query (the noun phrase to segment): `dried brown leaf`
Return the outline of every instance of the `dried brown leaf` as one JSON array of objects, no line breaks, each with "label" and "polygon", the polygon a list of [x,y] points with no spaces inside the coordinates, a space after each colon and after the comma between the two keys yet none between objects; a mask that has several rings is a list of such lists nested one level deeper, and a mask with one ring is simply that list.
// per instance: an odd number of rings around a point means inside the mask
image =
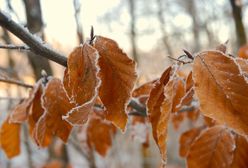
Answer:
[{"label": "dried brown leaf", "polygon": [[7,118],[3,123],[1,127],[0,134],[0,141],[1,147],[4,151],[8,158],[10,159],[20,154],[21,148],[20,134],[21,129],[21,125],[18,123],[10,123],[9,117],[7,117]]},{"label": "dried brown leaf", "polygon": [[50,79],[45,88],[44,93],[42,96],[42,106],[45,110],[45,111],[41,117],[40,117],[35,129],[36,137],[37,144],[43,147],[47,146],[50,143],[52,135],[55,135],[62,139],[65,142],[67,142],[68,137],[70,133],[72,126],[66,121],[62,119],[63,114],[64,115],[73,108],[73,106],[70,102],[69,98],[67,96],[62,83],[59,79],[55,78],[51,78],[53,79]]},{"label": "dried brown leaf", "polygon": [[188,153],[188,151],[189,151],[192,144],[200,134],[203,129],[203,127],[195,127],[197,128],[193,128],[183,133],[180,137],[179,144],[180,142],[179,153],[181,157],[186,157]]},{"label": "dried brown leaf", "polygon": [[89,122],[86,129],[87,135],[87,143],[91,149],[95,149],[100,155],[105,156],[112,145],[112,141],[113,137],[116,132],[116,127],[110,122],[106,120],[100,115],[97,113],[102,113],[101,110],[90,116]]},{"label": "dried brown leaf", "polygon": [[102,82],[99,91],[99,95],[107,111],[107,119],[111,121],[124,132],[127,121],[126,107],[131,95],[137,76],[135,69],[135,62],[128,57],[118,46],[118,44],[114,41],[105,37],[97,36],[95,40],[94,47],[98,50],[100,57],[99,56],[100,76]]},{"label": "dried brown leaf", "polygon": [[188,168],[226,168],[230,166],[232,162],[233,156],[232,154],[235,148],[234,147],[234,137],[229,129],[223,126],[216,126],[205,130],[194,142],[191,146],[187,156],[187,164]]},{"label": "dried brown leaf", "polygon": [[232,128],[236,131],[241,134],[248,134],[248,114],[247,116],[248,106],[247,102],[248,100],[248,85],[237,64],[234,59],[228,56],[221,52],[215,51],[206,51],[197,55],[194,61],[193,70],[193,76],[195,84],[195,91],[200,103],[200,109],[204,115],[214,119],[221,124],[226,124]]},{"label": "dried brown leaf", "polygon": [[69,55],[67,64],[68,68],[65,70],[63,83],[69,97],[75,103],[76,107],[71,110],[64,118],[70,123],[79,125],[83,124],[87,121],[89,113],[93,111],[93,107],[98,94],[98,90],[100,83],[100,79],[98,78],[98,74],[99,68],[97,64],[98,58],[98,54],[97,50],[92,47],[88,44],[84,42],[83,46],[78,47]]},{"label": "dried brown leaf", "polygon": [[239,135],[236,135],[235,138],[235,149],[233,155],[234,155],[233,158],[232,163],[230,168],[244,168],[248,167],[248,143],[247,138],[244,137]]}]

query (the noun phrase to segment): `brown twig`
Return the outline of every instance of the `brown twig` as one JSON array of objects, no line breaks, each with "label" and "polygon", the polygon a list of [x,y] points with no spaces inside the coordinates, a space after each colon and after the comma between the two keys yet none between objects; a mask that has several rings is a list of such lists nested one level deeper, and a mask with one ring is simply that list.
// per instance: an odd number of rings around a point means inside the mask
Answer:
[{"label": "brown twig", "polygon": [[17,45],[9,44],[7,45],[0,45],[0,49],[7,49],[20,50],[24,50],[29,51],[30,49],[30,47],[23,45]]},{"label": "brown twig", "polygon": [[175,61],[179,62],[183,64],[187,64],[192,62],[186,62],[179,59],[174,58],[170,56],[167,57]]},{"label": "brown twig", "polygon": [[0,82],[9,83],[9,84],[13,84],[24,87],[29,88],[33,88],[33,86],[28,84],[24,83],[23,82],[12,79],[8,79],[2,78],[0,76]]},{"label": "brown twig", "polygon": [[29,31],[15,22],[9,17],[0,10],[0,25],[15,35],[19,38],[30,47],[31,51],[38,55],[42,56],[59,64],[65,66],[67,66],[67,60],[65,56],[53,50],[40,39],[31,34]]}]

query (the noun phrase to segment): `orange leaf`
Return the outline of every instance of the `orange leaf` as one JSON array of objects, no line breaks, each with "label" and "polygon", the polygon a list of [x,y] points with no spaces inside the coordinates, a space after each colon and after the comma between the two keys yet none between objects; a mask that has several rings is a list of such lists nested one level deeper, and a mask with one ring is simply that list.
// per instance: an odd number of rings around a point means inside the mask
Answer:
[{"label": "orange leaf", "polygon": [[[112,142],[113,136],[114,135],[116,131],[116,127],[110,122],[106,120],[101,116],[97,114],[93,114],[90,118],[87,127],[86,132],[87,130],[87,143],[91,149],[95,149],[100,155],[105,156],[107,153],[108,149],[112,146]],[[98,111],[95,113],[100,113],[103,111]]]},{"label": "orange leaf", "polygon": [[178,79],[174,86],[174,89],[173,89],[175,93],[174,92],[173,100],[172,111],[173,113],[178,111],[181,107],[181,101],[184,96],[186,92],[185,88],[185,84],[183,80],[179,78]]},{"label": "orange leaf", "polygon": [[35,85],[31,91],[30,90],[29,97],[25,99],[15,107],[13,111],[10,116],[10,122],[18,123],[22,123],[23,122],[28,118],[29,110],[33,102],[34,98],[41,86],[42,82],[42,80],[39,80]]},{"label": "orange leaf", "polygon": [[175,81],[174,80],[170,80],[164,89],[164,93],[165,97],[164,100],[161,105],[161,113],[160,118],[157,125],[157,144],[160,150],[160,152],[162,156],[162,163],[166,163],[167,161],[166,155],[167,151],[166,145],[167,133],[168,132],[167,129],[170,116],[171,112],[172,112],[173,98],[173,91],[175,83]]},{"label": "orange leaf", "polygon": [[43,87],[44,86],[40,85],[35,94],[33,100],[32,105],[30,109],[30,114],[29,112],[28,120],[29,132],[32,137],[36,136],[33,134],[35,126],[39,119],[42,115],[44,113],[44,109],[42,108],[41,99],[43,91]]},{"label": "orange leaf", "polygon": [[195,91],[200,103],[200,109],[204,115],[214,119],[221,124],[226,124],[230,127],[236,131],[241,134],[248,134],[248,114],[247,116],[248,106],[247,102],[248,100],[248,85],[244,77],[241,73],[237,64],[234,59],[228,56],[221,52],[215,51],[206,51],[198,54],[194,61],[193,70],[193,76],[195,84]]},{"label": "orange leaf", "polygon": [[94,46],[98,51],[100,56],[99,60],[101,84],[99,92],[99,95],[107,111],[107,119],[111,121],[124,132],[127,121],[127,116],[126,112],[127,104],[131,96],[131,92],[133,89],[135,81],[136,81],[137,75],[135,71],[135,62],[128,57],[118,46],[118,44],[114,41],[105,37],[97,36],[95,40]]},{"label": "orange leaf", "polygon": [[188,168],[225,168],[229,167],[232,162],[233,156],[232,154],[235,148],[234,147],[234,137],[231,132],[230,130],[223,126],[217,126],[207,129],[201,134],[194,142],[191,146],[187,156],[187,164]]},{"label": "orange leaf", "polygon": [[[147,102],[148,112],[149,117],[152,125],[153,137],[159,148],[162,157],[163,163],[162,162],[163,165],[166,161],[166,146],[167,128],[170,115],[172,111],[172,107],[175,94],[174,91],[176,85],[179,80],[180,79],[175,76],[177,69],[178,71],[177,67],[173,67],[173,71],[171,67],[170,67],[165,70],[160,79],[156,82],[154,87],[151,91]],[[173,73],[171,76],[171,71]]]},{"label": "orange leaf", "polygon": [[235,141],[235,149],[233,154],[234,156],[231,166],[231,168],[244,168],[248,167],[248,142],[246,138],[242,136],[236,134]]},{"label": "orange leaf", "polygon": [[182,97],[178,106],[179,106],[178,109],[182,108],[184,106],[188,105],[192,102],[194,94],[194,90],[193,88],[194,82],[192,76],[192,70],[188,75],[186,79],[185,92],[186,92],[183,97]]},{"label": "orange leaf", "polygon": [[160,79],[156,82],[154,87],[151,91],[147,102],[148,113],[150,121],[152,125],[153,138],[155,139],[156,143],[158,142],[157,135],[157,127],[161,114],[161,110],[160,108],[163,102],[165,97],[164,94],[164,87],[168,82],[170,78],[171,68],[172,67],[170,67],[165,70]]},{"label": "orange leaf", "polygon": [[204,116],[204,124],[209,127],[215,126],[217,124],[215,120],[211,118]]},{"label": "orange leaf", "polygon": [[179,127],[181,123],[184,119],[185,117],[185,113],[183,112],[181,113],[173,113],[171,117],[172,123],[174,127],[175,130],[176,128],[176,131]]},{"label": "orange leaf", "polygon": [[189,118],[191,121],[195,121],[199,118],[200,112],[201,111],[197,108],[193,109],[195,110],[189,111],[187,113],[188,120]]},{"label": "orange leaf", "polygon": [[73,105],[71,104],[69,99],[67,96],[62,83],[59,79],[55,78],[51,78],[47,84],[42,97],[42,106],[45,110],[45,111],[41,117],[36,125],[35,131],[36,135],[36,140],[38,144],[39,145],[43,147],[47,146],[50,142],[51,141],[51,137],[53,134],[59,137],[65,142],[67,142],[68,137],[70,133],[72,127],[69,123],[64,120],[62,120],[62,116],[72,109]]},{"label": "orange leaf", "polygon": [[247,59],[248,57],[248,45],[246,44],[247,45],[243,45],[238,51],[238,56],[242,58]]},{"label": "orange leaf", "polygon": [[97,50],[92,47],[88,44],[84,42],[83,46],[78,47],[69,55],[67,63],[68,67],[65,71],[64,78],[63,82],[67,93],[71,99],[77,106],[71,110],[64,118],[72,124],[80,125],[85,123],[88,119],[88,115],[93,109],[94,104],[98,93],[98,89],[100,84],[100,80],[97,75],[99,70],[97,63],[98,58],[98,54]]},{"label": "orange leaf", "polygon": [[4,122],[1,127],[0,134],[0,139],[1,147],[4,151],[8,158],[10,159],[20,154],[20,144],[21,146],[20,137],[21,125],[17,123],[10,123],[9,120],[9,116]]},{"label": "orange leaf", "polygon": [[188,153],[188,152],[190,149],[190,147],[192,144],[200,134],[203,129],[203,127],[196,127],[198,128],[194,128],[187,131],[182,134],[179,141],[180,144],[179,153],[181,157],[186,157]]},{"label": "orange leaf", "polygon": [[135,89],[134,90],[132,93],[133,98],[134,97],[138,97],[146,95],[150,95],[149,94],[151,90],[154,86],[154,83],[157,81],[155,80],[148,82],[142,85]]}]

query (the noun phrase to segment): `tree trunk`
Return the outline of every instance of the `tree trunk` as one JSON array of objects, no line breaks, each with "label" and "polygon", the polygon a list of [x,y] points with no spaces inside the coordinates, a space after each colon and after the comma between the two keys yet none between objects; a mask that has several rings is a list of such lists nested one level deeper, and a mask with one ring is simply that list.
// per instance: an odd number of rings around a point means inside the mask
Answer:
[{"label": "tree trunk", "polygon": [[73,0],[74,10],[75,11],[74,15],[77,29],[77,35],[79,43],[82,44],[84,43],[84,38],[82,24],[80,20],[81,20],[80,14],[81,10],[81,4],[79,0]]},{"label": "tree trunk", "polygon": [[230,2],[232,9],[233,16],[235,23],[236,33],[238,45],[238,48],[247,43],[246,36],[246,34],[242,20],[242,6],[241,4],[239,5],[236,0],[230,0]]},{"label": "tree trunk", "polygon": [[165,22],[163,17],[163,13],[162,4],[161,0],[157,0],[158,12],[157,14],[160,25],[160,29],[162,34],[162,40],[169,56],[174,57],[174,56],[171,45],[170,44],[169,40],[168,35],[165,29]]},{"label": "tree trunk", "polygon": [[190,15],[192,19],[193,25],[192,24],[193,28],[194,41],[194,45],[195,43],[193,50],[193,52],[195,52],[199,51],[201,46],[200,43],[200,27],[197,15],[197,9],[195,4],[195,0],[188,0],[188,3],[186,2],[188,12]]},{"label": "tree trunk", "polygon": [[131,42],[132,48],[132,55],[135,61],[138,63],[137,45],[136,44],[136,33],[135,26],[136,22],[135,7],[135,0],[130,0],[128,1],[130,16],[131,16],[130,31],[131,32],[130,35]]},{"label": "tree trunk", "polygon": [[[31,33],[35,34],[35,33],[39,35],[43,40],[44,38],[43,29],[43,25],[41,8],[40,1],[38,0],[24,0],[26,15],[27,23],[27,27]],[[52,70],[48,60],[45,58],[40,57],[30,52],[29,51],[28,56],[29,60],[33,69],[36,80],[39,80],[37,79],[41,78],[41,70],[44,69],[47,73],[48,75],[52,75]]]}]

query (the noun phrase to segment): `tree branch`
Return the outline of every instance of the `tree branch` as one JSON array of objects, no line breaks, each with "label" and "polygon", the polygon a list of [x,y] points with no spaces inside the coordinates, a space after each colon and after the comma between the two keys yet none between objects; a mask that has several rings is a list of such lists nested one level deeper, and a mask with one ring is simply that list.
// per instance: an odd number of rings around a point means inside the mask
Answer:
[{"label": "tree branch", "polygon": [[7,49],[20,50],[24,50],[28,51],[31,49],[27,46],[23,45],[16,45],[8,44],[6,45],[0,45],[0,49]]},{"label": "tree branch", "polygon": [[0,10],[0,25],[12,33],[20,39],[30,47],[31,51],[38,55],[42,56],[59,64],[65,66],[67,66],[67,58],[64,56],[48,47],[42,40],[37,37],[33,35],[26,29],[15,22]]},{"label": "tree branch", "polygon": [[24,87],[29,88],[33,88],[33,86],[28,84],[23,83],[23,82],[12,79],[8,79],[2,78],[0,76],[0,82],[5,82],[6,83],[13,84]]}]

